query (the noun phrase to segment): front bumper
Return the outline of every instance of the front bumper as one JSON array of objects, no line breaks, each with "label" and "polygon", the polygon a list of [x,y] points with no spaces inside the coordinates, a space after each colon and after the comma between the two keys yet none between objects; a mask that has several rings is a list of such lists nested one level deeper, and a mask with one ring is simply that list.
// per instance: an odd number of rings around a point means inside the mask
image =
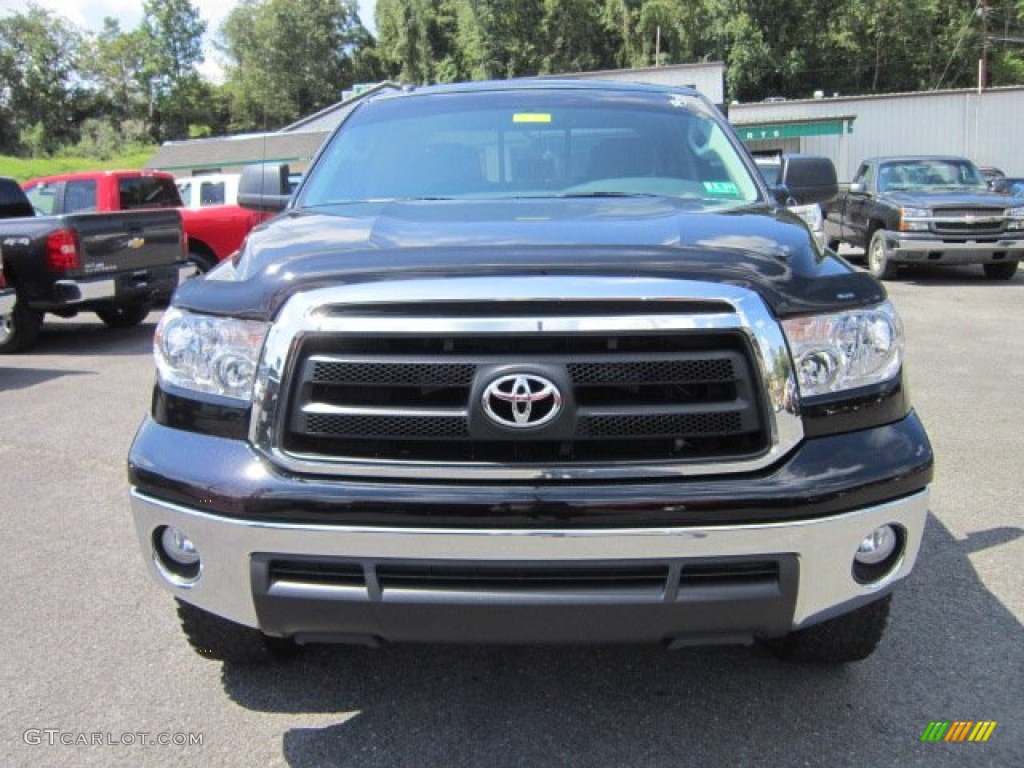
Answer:
[{"label": "front bumper", "polygon": [[998,238],[986,237],[975,240],[960,239],[955,241],[944,240],[932,235],[917,235],[913,236],[897,233],[886,238],[890,261],[902,263],[928,263],[954,266],[1017,261],[1024,259],[1024,236],[1015,238],[1002,237]]},{"label": "front bumper", "polygon": [[[271,634],[307,640],[529,642],[741,642],[780,635],[843,613],[881,596],[913,568],[925,523],[933,457],[922,427],[913,413],[894,424],[808,440],[771,471],[728,477],[686,478],[671,482],[530,485],[430,484],[344,480],[281,473],[246,442],[165,427],[147,418],[134,442],[129,462],[132,508],[140,545],[154,578],[177,596],[211,612]],[[852,557],[863,537],[883,523],[896,525],[904,534],[903,556],[883,578],[867,587],[852,577]],[[200,576],[193,583],[175,576],[160,562],[155,545],[161,527],[174,525],[192,538],[201,556]],[[594,574],[628,572],[621,583],[594,583]],[[679,576],[693,570],[709,579],[685,588]]]},{"label": "front bumper", "polygon": [[[744,642],[760,636],[774,636],[830,618],[874,599],[910,573],[917,556],[927,514],[928,493],[926,489],[912,496],[839,516],[803,522],[737,526],[599,530],[486,530],[371,528],[255,522],[230,519],[160,501],[133,490],[131,499],[137,532],[155,578],[182,599],[218,615],[274,635],[293,636],[302,640],[532,642],[621,642],[662,641],[677,645],[695,642]],[[539,567],[582,568],[662,567],[677,577],[669,589],[616,584],[540,589],[535,585],[495,589],[483,578],[477,587],[465,579],[453,587],[442,579],[399,582],[393,590],[377,577],[385,566],[420,574],[463,565],[477,575],[496,565],[505,573]],[[906,534],[903,555],[884,579],[867,587],[855,581],[851,570],[853,554],[866,534],[882,524],[896,524]],[[154,549],[155,533],[170,524],[191,536],[202,558],[199,579],[186,585],[166,571]],[[677,579],[693,563],[702,569],[765,561],[779,563],[776,580],[733,577],[685,589]],[[309,565],[297,576],[294,563]],[[274,572],[274,561],[287,565]]]}]

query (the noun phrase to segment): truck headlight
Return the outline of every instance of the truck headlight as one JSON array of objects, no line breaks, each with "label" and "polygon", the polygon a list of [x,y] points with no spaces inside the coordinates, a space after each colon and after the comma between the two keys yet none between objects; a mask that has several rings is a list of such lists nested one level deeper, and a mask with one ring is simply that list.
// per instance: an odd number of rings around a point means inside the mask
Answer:
[{"label": "truck headlight", "polygon": [[163,315],[154,336],[154,353],[160,381],[186,389],[247,401],[251,400],[253,387],[260,354],[269,327],[269,323],[199,314],[171,307]]},{"label": "truck headlight", "polygon": [[901,207],[900,231],[928,231],[931,212],[928,208]]},{"label": "truck headlight", "polygon": [[887,301],[873,307],[829,314],[806,316],[784,320],[782,324],[794,361],[800,392],[805,397],[820,395],[854,389],[886,381],[897,375],[902,363],[904,340],[902,324],[892,304]]},{"label": "truck headlight", "polygon": [[1006,209],[1007,227],[1008,230],[1019,230],[1024,229],[1024,207],[1018,207],[1014,208]]}]

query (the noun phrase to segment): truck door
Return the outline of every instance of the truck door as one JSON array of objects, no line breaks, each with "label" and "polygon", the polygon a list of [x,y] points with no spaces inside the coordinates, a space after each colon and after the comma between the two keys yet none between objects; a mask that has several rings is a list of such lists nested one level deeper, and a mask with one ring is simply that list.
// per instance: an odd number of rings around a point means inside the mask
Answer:
[{"label": "truck door", "polygon": [[873,164],[863,163],[858,170],[852,182],[843,219],[843,239],[850,243],[866,245],[867,230],[875,175]]}]

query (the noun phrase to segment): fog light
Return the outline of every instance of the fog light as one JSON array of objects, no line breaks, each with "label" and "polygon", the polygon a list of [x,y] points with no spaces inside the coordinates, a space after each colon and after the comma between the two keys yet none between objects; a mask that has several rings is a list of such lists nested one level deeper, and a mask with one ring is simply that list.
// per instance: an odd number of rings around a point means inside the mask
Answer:
[{"label": "fog light", "polygon": [[878,527],[869,533],[860,543],[853,557],[852,572],[854,579],[861,584],[868,585],[882,581],[895,571],[903,555],[905,536],[902,528],[889,524]]},{"label": "fog light", "polygon": [[199,562],[199,553],[191,539],[181,530],[173,526],[165,527],[161,536],[161,542],[165,554],[173,561],[184,566],[193,565]]},{"label": "fog light", "polygon": [[154,531],[154,541],[155,561],[162,574],[171,582],[180,586],[189,586],[198,579],[200,571],[200,554],[191,538],[180,529],[174,526],[162,526]]},{"label": "fog light", "polygon": [[883,525],[871,532],[861,543],[855,555],[856,561],[866,565],[875,565],[887,559],[895,549],[897,542],[897,536],[895,530],[889,525]]}]

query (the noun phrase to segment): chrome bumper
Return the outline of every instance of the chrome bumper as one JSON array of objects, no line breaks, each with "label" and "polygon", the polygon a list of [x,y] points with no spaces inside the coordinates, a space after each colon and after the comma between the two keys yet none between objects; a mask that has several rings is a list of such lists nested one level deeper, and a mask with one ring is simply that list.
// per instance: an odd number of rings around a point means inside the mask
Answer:
[{"label": "chrome bumper", "polygon": [[71,280],[58,280],[56,285],[62,296],[68,297],[67,303],[72,304],[114,298],[117,292],[116,279],[103,279],[94,281],[82,282]]},{"label": "chrome bumper", "polygon": [[0,316],[5,316],[10,314],[13,312],[16,302],[16,293],[12,290],[0,294]]},{"label": "chrome bumper", "polygon": [[1015,261],[1024,260],[1024,239],[1002,239],[992,242],[946,242],[935,239],[921,239],[896,237],[888,240],[890,250],[889,259],[894,262],[909,263],[928,263],[950,265],[966,265]]},{"label": "chrome bumper", "polygon": [[[665,559],[753,556],[796,556],[800,572],[792,628],[820,621],[860,602],[866,602],[910,573],[918,553],[928,511],[928,489],[903,499],[826,518],[800,522],[704,527],[597,530],[503,530],[375,528],[257,522],[220,517],[155,499],[131,489],[131,504],[140,545],[154,578],[179,597],[209,611],[247,626],[259,626],[251,581],[252,555],[333,557],[425,561],[524,563],[540,566],[547,562],[599,561],[618,564]],[[877,526],[894,523],[906,530],[905,556],[885,579],[867,587],[851,577],[852,557],[863,538]],[[192,539],[202,558],[199,578],[185,585],[162,568],[154,550],[154,531],[169,524],[180,528]],[[602,596],[594,595],[595,606]]]}]

